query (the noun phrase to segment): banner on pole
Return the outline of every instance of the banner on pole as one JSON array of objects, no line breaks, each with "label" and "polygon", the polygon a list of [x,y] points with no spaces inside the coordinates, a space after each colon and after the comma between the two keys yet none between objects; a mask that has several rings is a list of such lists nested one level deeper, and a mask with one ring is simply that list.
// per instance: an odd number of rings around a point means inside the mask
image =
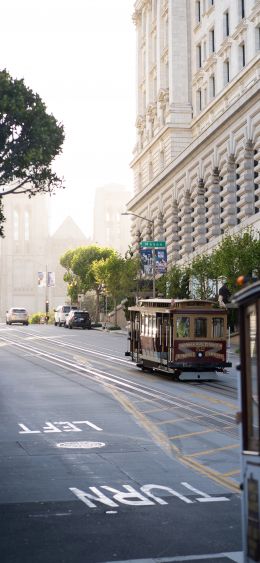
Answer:
[{"label": "banner on pole", "polygon": [[55,272],[48,272],[47,279],[47,283],[48,287],[55,287]]},{"label": "banner on pole", "polygon": [[38,287],[46,287],[46,272],[38,272]]},{"label": "banner on pole", "polygon": [[155,249],[155,270],[156,274],[163,274],[167,272],[167,252],[166,248],[164,249]]},{"label": "banner on pole", "polygon": [[141,263],[141,269],[144,275],[153,275],[153,250],[150,248],[142,248],[140,249]]}]

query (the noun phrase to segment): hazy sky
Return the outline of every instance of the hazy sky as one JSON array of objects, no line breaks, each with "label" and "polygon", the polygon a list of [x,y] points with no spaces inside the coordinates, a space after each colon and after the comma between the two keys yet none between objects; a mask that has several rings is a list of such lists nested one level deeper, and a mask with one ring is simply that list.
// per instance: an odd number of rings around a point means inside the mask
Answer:
[{"label": "hazy sky", "polygon": [[132,189],[132,174],[129,166],[135,141],[135,30],[132,18],[134,0],[5,0],[1,6],[0,68],[6,68],[13,77],[24,78],[25,84],[38,93],[46,104],[48,111],[64,124],[66,137],[62,155],[55,164],[56,171],[65,178],[67,188],[52,198],[52,230],[57,227],[67,215],[71,215],[87,236],[92,236],[94,191],[96,187],[115,182]]}]

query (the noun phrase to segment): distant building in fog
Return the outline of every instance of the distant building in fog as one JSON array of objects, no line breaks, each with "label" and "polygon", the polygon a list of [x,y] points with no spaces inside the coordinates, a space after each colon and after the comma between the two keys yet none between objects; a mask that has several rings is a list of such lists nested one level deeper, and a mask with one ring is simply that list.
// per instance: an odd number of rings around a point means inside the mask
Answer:
[{"label": "distant building in fog", "polygon": [[5,219],[4,228],[5,238],[0,240],[0,314],[3,319],[6,310],[13,306],[26,307],[30,313],[35,312],[42,309],[46,294],[42,295],[43,290],[37,287],[37,272],[46,270],[46,253],[48,237],[48,205],[49,199],[42,194],[30,199],[25,195],[11,195],[3,197]]},{"label": "distant building in fog", "polygon": [[[58,305],[68,301],[66,285],[63,280],[65,271],[60,265],[60,257],[68,250],[92,243],[81,231],[70,217],[66,219],[53,235],[49,237],[49,197],[39,195],[30,199],[25,195],[11,195],[4,197],[4,212],[6,219],[4,226],[5,238],[0,240],[0,318],[4,320],[6,310],[13,306],[26,307],[30,314],[45,310],[45,301],[47,297],[51,309]],[[38,286],[38,272],[46,272],[46,271],[55,273],[55,286],[48,288]]]},{"label": "distant building in fog", "polygon": [[94,208],[94,232],[93,236],[94,242],[101,246],[106,246],[111,247],[118,251],[120,254],[124,255],[130,244],[130,221],[129,217],[120,215],[125,211],[127,203],[131,197],[131,193],[127,191],[124,186],[116,184],[109,184],[96,189]]},{"label": "distant building in fog", "polygon": [[67,285],[63,280],[65,269],[60,264],[60,257],[68,250],[72,250],[80,246],[87,246],[94,243],[89,239],[88,240],[71,217],[67,217],[53,235],[49,238],[48,242],[47,257],[48,271],[52,271],[55,272],[55,287],[48,289],[51,307],[55,307],[59,305],[70,301],[67,295]]}]

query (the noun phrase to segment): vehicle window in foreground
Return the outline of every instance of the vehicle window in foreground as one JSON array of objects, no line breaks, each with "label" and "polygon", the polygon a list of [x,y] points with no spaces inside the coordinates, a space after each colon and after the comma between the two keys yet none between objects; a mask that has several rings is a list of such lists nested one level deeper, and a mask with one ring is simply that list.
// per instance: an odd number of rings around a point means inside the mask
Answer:
[{"label": "vehicle window in foreground", "polygon": [[74,315],[76,317],[81,317],[88,318],[89,315],[87,314],[89,313],[83,312],[78,311],[76,312],[75,310]]},{"label": "vehicle window in foreground", "polygon": [[177,337],[181,338],[190,336],[190,318],[188,317],[177,317],[176,321],[176,325],[177,331],[176,329],[177,335]]},{"label": "vehicle window in foreground", "polygon": [[222,318],[213,318],[213,337],[219,338],[224,336],[224,319]]},{"label": "vehicle window in foreground", "polygon": [[196,318],[195,321],[195,337],[207,337],[207,319],[203,318]]},{"label": "vehicle window in foreground", "polygon": [[63,310],[64,308],[64,313],[69,313],[70,311],[70,306],[64,306]]},{"label": "vehicle window in foreground", "polygon": [[12,310],[14,311],[12,312],[17,313],[26,313],[26,310],[24,309],[19,309],[17,308]]}]

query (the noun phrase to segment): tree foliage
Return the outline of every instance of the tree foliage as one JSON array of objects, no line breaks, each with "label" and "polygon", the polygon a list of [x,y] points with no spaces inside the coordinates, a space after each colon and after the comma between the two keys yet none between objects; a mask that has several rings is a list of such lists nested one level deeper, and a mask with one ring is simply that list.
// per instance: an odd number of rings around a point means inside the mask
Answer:
[{"label": "tree foliage", "polygon": [[13,193],[19,194],[26,193],[31,197],[39,193],[52,193],[56,188],[63,187],[63,181],[51,170],[51,164],[54,158],[60,153],[64,139],[64,133],[63,126],[57,122],[53,115],[49,115],[46,111],[46,107],[41,98],[25,85],[23,80],[13,79],[6,70],[1,70],[0,75],[0,196],[4,196]]},{"label": "tree foliage", "polygon": [[174,298],[189,298],[189,268],[182,267],[175,265],[169,269],[169,271],[156,281],[156,286],[157,292],[161,294],[165,297]]},{"label": "tree foliage", "polygon": [[250,275],[254,272],[258,278],[260,275],[260,232],[249,229],[242,233],[234,235],[226,235],[222,240],[219,246],[212,254],[212,259],[215,269],[218,273],[219,277],[225,278],[230,290],[233,291],[236,289],[236,281],[239,275]]},{"label": "tree foliage", "polygon": [[96,294],[96,320],[99,320],[99,298],[102,291],[101,285],[95,276],[93,268],[93,263],[98,261],[107,259],[110,255],[114,253],[114,249],[94,245],[85,247],[79,247],[74,250],[67,251],[60,259],[60,263],[66,270],[64,277],[64,281],[68,282],[68,293],[73,300],[77,302],[77,296],[81,293],[85,294],[89,291],[94,290]]}]

